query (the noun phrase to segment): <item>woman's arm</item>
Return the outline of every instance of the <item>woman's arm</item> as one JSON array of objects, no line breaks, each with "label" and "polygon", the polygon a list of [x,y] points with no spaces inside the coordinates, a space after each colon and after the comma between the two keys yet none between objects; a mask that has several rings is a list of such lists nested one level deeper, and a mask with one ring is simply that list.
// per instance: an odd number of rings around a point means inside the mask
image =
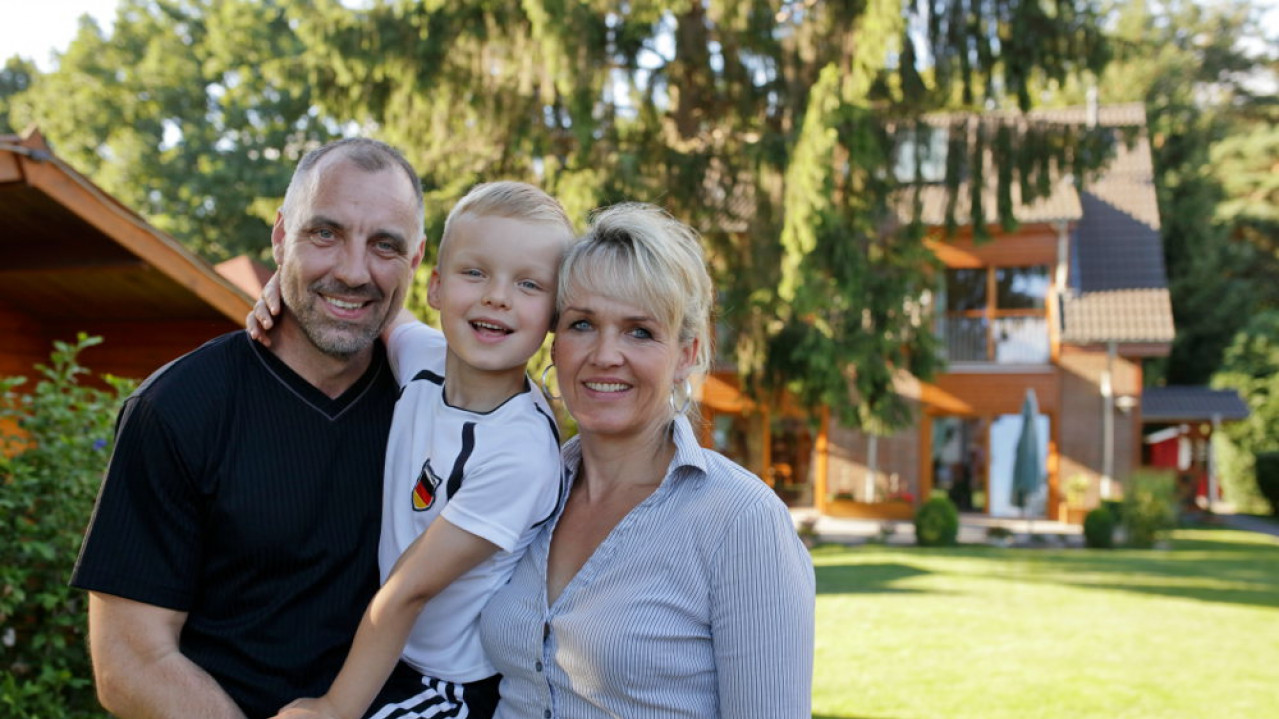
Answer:
[{"label": "woman's arm", "polygon": [[815,580],[810,556],[798,538],[789,515],[780,503],[762,502],[733,519],[716,560],[712,589],[711,621],[722,717],[776,719],[808,719],[811,715],[811,699],[815,622]]},{"label": "woman's arm", "polygon": [[362,619],[344,665],[325,696],[317,700],[301,700],[286,707],[288,711],[306,710],[343,719],[360,719],[392,672],[416,620],[424,605],[453,581],[492,555],[499,548],[488,541],[457,527],[442,517],[437,517],[400,557],[385,583],[372,600]]}]

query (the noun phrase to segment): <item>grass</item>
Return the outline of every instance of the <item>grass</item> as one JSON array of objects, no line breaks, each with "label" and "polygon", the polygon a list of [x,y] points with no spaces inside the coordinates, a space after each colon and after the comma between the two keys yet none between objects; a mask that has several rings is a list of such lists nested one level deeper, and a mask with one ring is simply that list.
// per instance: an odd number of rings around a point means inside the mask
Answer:
[{"label": "grass", "polygon": [[1279,718],[1279,538],[1225,529],[1177,530],[1171,550],[1004,549],[981,546],[929,549],[906,546],[818,546],[813,552],[818,584],[814,717],[820,719],[1080,719]]}]

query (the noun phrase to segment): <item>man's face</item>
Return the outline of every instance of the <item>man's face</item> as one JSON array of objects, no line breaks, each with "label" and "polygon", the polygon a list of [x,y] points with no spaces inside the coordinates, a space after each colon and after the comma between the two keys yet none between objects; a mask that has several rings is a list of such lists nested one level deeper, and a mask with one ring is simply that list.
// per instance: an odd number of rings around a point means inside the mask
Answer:
[{"label": "man's face", "polygon": [[423,251],[415,196],[409,180],[397,166],[369,173],[338,155],[324,158],[312,171],[309,186],[301,188],[287,216],[279,215],[273,233],[273,249],[279,269],[281,293],[286,307],[312,345],[326,355],[345,360],[368,349],[403,303],[404,296]]}]

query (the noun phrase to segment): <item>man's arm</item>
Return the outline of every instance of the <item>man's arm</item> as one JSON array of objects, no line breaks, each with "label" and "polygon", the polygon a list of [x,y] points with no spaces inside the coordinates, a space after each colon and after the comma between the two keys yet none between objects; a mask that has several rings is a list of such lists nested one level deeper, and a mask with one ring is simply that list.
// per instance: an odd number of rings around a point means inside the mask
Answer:
[{"label": "man's arm", "polygon": [[110,712],[121,719],[244,719],[244,714],[214,679],[178,651],[178,639],[187,614],[99,592],[90,592],[88,607],[90,649],[99,701]]}]

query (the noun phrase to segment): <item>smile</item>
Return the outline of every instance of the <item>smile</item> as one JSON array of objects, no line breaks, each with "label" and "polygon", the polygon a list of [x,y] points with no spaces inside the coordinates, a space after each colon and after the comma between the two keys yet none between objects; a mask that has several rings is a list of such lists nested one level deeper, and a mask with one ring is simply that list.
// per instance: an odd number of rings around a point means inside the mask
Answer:
[{"label": "smile", "polygon": [[359,309],[364,306],[364,302],[354,302],[342,300],[327,296],[321,295],[322,298],[329,304],[339,309],[347,310],[351,311]]},{"label": "smile", "polygon": [[472,321],[470,325],[478,331],[497,332],[506,334],[510,334],[512,330],[497,324],[484,321]]},{"label": "smile", "polygon": [[585,382],[585,386],[592,391],[613,393],[625,391],[630,388],[630,384],[620,383],[605,383]]}]

